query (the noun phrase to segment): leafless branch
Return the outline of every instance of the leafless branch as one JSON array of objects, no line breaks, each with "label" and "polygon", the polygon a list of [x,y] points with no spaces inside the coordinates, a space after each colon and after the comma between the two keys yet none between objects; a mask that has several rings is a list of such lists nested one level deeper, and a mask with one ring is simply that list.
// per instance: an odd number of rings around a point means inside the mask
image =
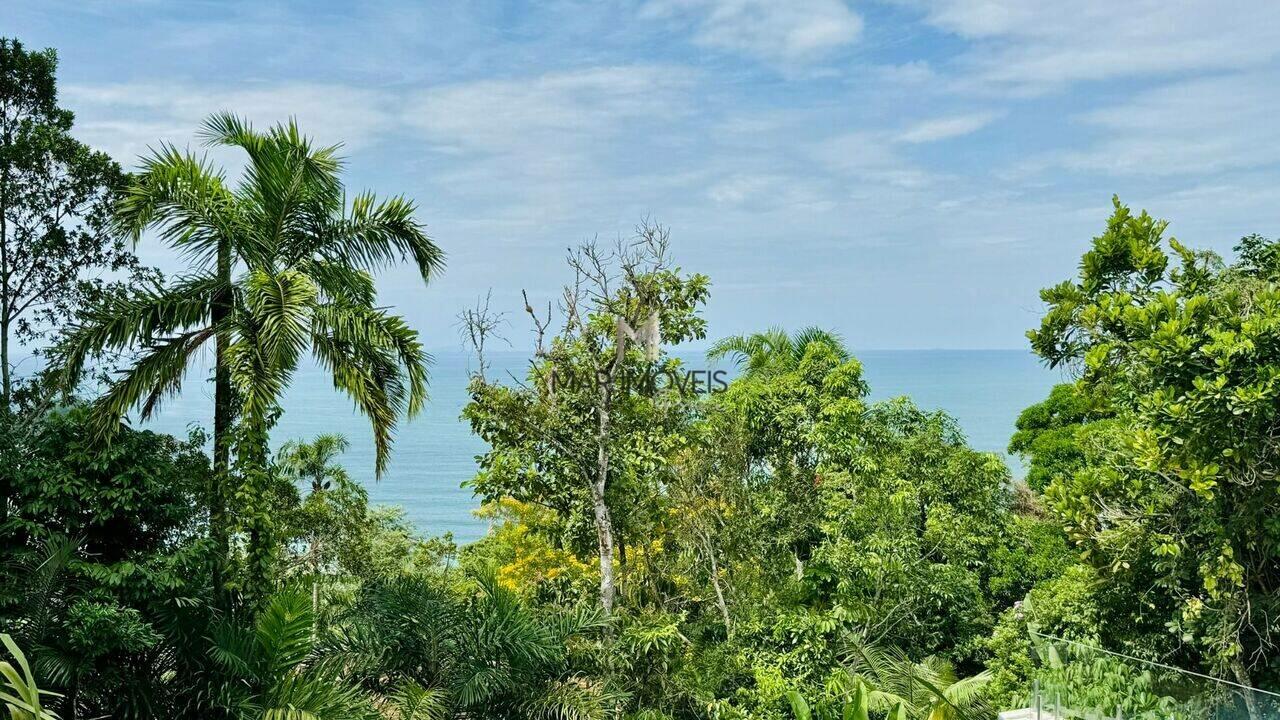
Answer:
[{"label": "leafless branch", "polygon": [[491,310],[492,289],[490,289],[483,298],[477,298],[475,307],[463,310],[457,317],[459,322],[459,333],[465,344],[469,345],[476,355],[478,366],[476,374],[481,380],[485,380],[485,373],[490,364],[486,355],[486,346],[490,340],[500,340],[509,343],[501,333],[501,328],[506,325],[505,312],[495,312]]}]

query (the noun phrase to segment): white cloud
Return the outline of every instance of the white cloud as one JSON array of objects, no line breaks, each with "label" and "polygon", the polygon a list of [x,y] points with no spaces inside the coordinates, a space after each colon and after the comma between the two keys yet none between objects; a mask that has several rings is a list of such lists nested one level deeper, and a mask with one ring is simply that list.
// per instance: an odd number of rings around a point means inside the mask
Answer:
[{"label": "white cloud", "polygon": [[1034,93],[1072,82],[1195,71],[1251,68],[1273,59],[1280,48],[1280,4],[1270,0],[1249,0],[1173,2],[1166,0],[1074,0],[1070,2],[1039,2],[1035,0],[905,0],[924,9],[926,22],[974,42],[973,47],[960,58],[971,79],[984,85]]},{"label": "white cloud", "polygon": [[862,32],[863,20],[841,0],[651,0],[642,9],[642,18],[680,19],[694,24],[694,39],[697,45],[751,55],[773,63],[795,63],[809,61],[855,41]]},{"label": "white cloud", "polygon": [[262,128],[295,117],[304,131],[322,143],[343,143],[346,149],[355,150],[375,142],[382,133],[394,127],[393,99],[380,91],[333,84],[289,83],[247,88],[205,88],[163,83],[123,83],[91,86],[73,85],[62,88],[63,99],[77,112],[76,134],[93,146],[103,149],[126,165],[160,142],[172,142],[181,146],[192,143],[203,120],[215,112],[232,111]]},{"label": "white cloud", "polygon": [[933,186],[942,175],[913,164],[900,154],[890,133],[875,131],[852,131],[808,143],[804,150],[814,164],[810,170],[822,168],[846,183],[854,195],[860,196],[881,191],[917,191]]},{"label": "white cloud", "polygon": [[915,144],[932,142],[964,136],[984,128],[1000,115],[993,112],[979,112],[931,119],[912,126],[898,136],[899,141]]},{"label": "white cloud", "polygon": [[750,209],[754,212],[768,211],[797,212],[825,212],[835,206],[826,187],[811,178],[765,173],[734,173],[712,182],[707,191],[707,197],[716,205]]},{"label": "white cloud", "polygon": [[416,95],[405,110],[405,120],[439,146],[465,151],[504,152],[539,152],[546,149],[545,143],[582,146],[586,141],[619,133],[633,121],[669,118],[682,112],[677,101],[692,80],[681,68],[653,66],[623,66],[544,74],[529,78],[476,81],[430,89]]},{"label": "white cloud", "polygon": [[1089,149],[1057,153],[1056,164],[1078,170],[1130,175],[1194,175],[1271,166],[1280,163],[1280,127],[1274,120],[1280,116],[1280,95],[1276,91],[1280,77],[1275,73],[1250,73],[1173,83],[1136,94],[1130,100],[1082,115],[1077,119],[1101,131],[1102,139]]}]

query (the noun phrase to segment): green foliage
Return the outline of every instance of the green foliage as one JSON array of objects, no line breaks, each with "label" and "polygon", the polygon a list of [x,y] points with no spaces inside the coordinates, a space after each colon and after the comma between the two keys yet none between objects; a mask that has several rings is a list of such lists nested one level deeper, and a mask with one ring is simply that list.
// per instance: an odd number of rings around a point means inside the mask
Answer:
[{"label": "green foliage", "polygon": [[916,663],[900,651],[875,647],[857,641],[850,653],[848,664],[831,675],[827,682],[823,698],[812,707],[797,690],[787,691],[786,696],[795,720],[868,720],[874,713],[877,717],[928,720],[953,720],[984,717],[990,713],[983,700],[983,694],[991,676],[986,672],[963,678],[957,676],[951,664],[932,655]]},{"label": "green foliage", "polygon": [[31,343],[72,318],[77,310],[101,297],[121,293],[128,285],[153,277],[156,273],[141,267],[123,238],[109,231],[110,210],[125,179],[119,165],[104,153],[93,150],[72,137],[73,113],[58,106],[56,83],[57,56],[53,50],[28,51],[18,39],[0,38],[0,412],[8,411],[13,388],[10,342]]},{"label": "green foliage", "polygon": [[1023,410],[1016,423],[1017,430],[1010,441],[1009,452],[1018,454],[1030,462],[1025,481],[1034,490],[1041,493],[1053,480],[1070,476],[1085,465],[1084,445],[1088,442],[1085,425],[1112,416],[1102,400],[1089,396],[1084,389],[1073,384],[1056,385],[1046,400]]},{"label": "green foliage", "polygon": [[[144,421],[181,388],[189,365],[203,347],[214,344],[214,483],[208,501],[215,550],[224,563],[236,531],[247,539],[246,583],[217,583],[239,591],[266,585],[275,556],[273,535],[279,531],[262,498],[275,484],[268,467],[268,434],[279,414],[279,402],[305,352],[309,351],[372,424],[377,474],[386,470],[394,430],[402,416],[414,417],[425,404],[428,358],[416,334],[402,319],[377,306],[372,272],[410,258],[425,280],[440,269],[444,256],[414,218],[415,205],[399,197],[380,202],[363,192],[348,204],[335,147],[316,147],[293,122],[261,132],[231,114],[210,116],[202,132],[209,146],[237,148],[249,159],[240,182],[233,186],[204,160],[165,144],[148,156],[114,207],[113,230],[136,241],[148,230],[192,260],[189,272],[171,283],[152,282],[126,295],[111,296],[80,315],[64,333],[56,350],[56,366],[65,385],[75,385],[95,352],[136,350],[135,359],[95,402],[95,439],[110,441],[120,418],[135,408]],[[233,447],[237,452],[235,474],[228,458]]]},{"label": "green foliage", "polygon": [[491,576],[481,576],[456,587],[441,577],[415,577],[367,584],[351,609],[338,619],[326,654],[366,688],[431,717],[510,718],[546,716],[586,720],[610,715],[623,696],[608,685],[592,678],[588,672],[599,669],[599,640],[607,622],[600,611],[589,607],[538,610],[523,603],[516,594],[499,586]]},{"label": "green foliage", "polygon": [[[666,354],[663,347],[705,337],[705,321],[699,313],[708,296],[709,280],[701,274],[686,275],[667,258],[669,235],[661,226],[643,223],[633,239],[608,252],[592,242],[579,248],[568,260],[575,279],[564,291],[563,323],[553,337],[545,337],[553,317],[541,318],[529,307],[539,341],[525,384],[510,386],[489,382],[481,372],[471,379],[471,400],[462,413],[490,449],[479,458],[480,470],[470,485],[489,504],[508,498],[547,506],[563,519],[563,531],[553,544],[581,552],[594,545],[598,559],[601,607],[610,613],[616,593],[615,564],[625,564],[626,547],[644,543],[662,512],[655,501],[674,454],[686,444],[680,432],[687,421],[692,400],[675,383],[660,388],[656,378],[679,376],[680,362]],[[638,329],[646,334],[643,340],[632,340]]]},{"label": "green foliage", "polygon": [[198,440],[182,442],[172,437],[124,429],[108,449],[89,442],[90,410],[78,404],[50,411],[22,410],[21,421],[0,430],[0,472],[14,493],[6,499],[9,515],[0,529],[0,586],[4,592],[0,618],[30,649],[34,661],[68,704],[91,716],[109,712],[117,717],[147,716],[151,704],[164,702],[168,692],[163,676],[173,660],[160,650],[164,619],[179,604],[208,596],[209,586],[204,524],[199,511],[209,467]]},{"label": "green foliage", "polygon": [[[64,342],[61,358],[69,376],[76,376],[89,350],[142,346],[144,355],[98,402],[105,417],[118,417],[136,405],[147,418],[162,399],[179,390],[187,361],[194,351],[222,332],[231,338],[219,360],[229,368],[241,415],[248,421],[265,427],[304,350],[310,349],[371,422],[377,447],[377,470],[383,470],[399,414],[416,415],[425,400],[426,358],[415,333],[399,318],[377,308],[370,272],[409,256],[425,279],[441,267],[442,255],[413,218],[414,205],[398,197],[380,203],[366,193],[346,204],[335,148],[316,148],[292,122],[261,133],[233,115],[214,115],[202,130],[210,146],[231,146],[245,151],[250,164],[237,187],[229,186],[221,174],[193,156],[166,145],[147,158],[118,205],[115,220],[118,229],[136,238],[149,229],[196,261],[189,275],[168,286],[158,285],[95,309],[79,322]],[[223,280],[213,263],[223,242],[231,243],[233,259],[246,265],[243,276]],[[224,318],[213,317],[215,294],[230,291],[233,311]]]},{"label": "green foliage", "polygon": [[44,707],[42,696],[50,696],[54,694],[38,688],[34,675],[25,655],[9,634],[0,634],[0,642],[17,664],[16,667],[8,661],[0,661],[0,674],[6,683],[0,687],[0,702],[4,702],[4,707],[10,720],[58,720],[58,716]]},{"label": "green foliage", "polygon": [[[385,470],[396,425],[424,407],[427,357],[415,332],[377,304],[373,272],[406,259],[428,280],[443,261],[404,198],[345,197],[336,149],[314,146],[292,122],[260,133],[232,115],[212,116],[203,129],[209,144],[243,150],[249,163],[236,183],[193,155],[162,145],[122,189],[102,158],[61,140],[71,121],[52,95],[53,58],[3,43],[5,93],[21,86],[53,130],[4,145],[6,190],[30,157],[80,158],[87,208],[76,242],[49,230],[23,233],[106,266],[124,241],[151,232],[190,259],[189,273],[100,297],[63,327],[56,370],[70,385],[106,351],[139,353],[93,405],[47,406],[51,393],[29,392],[0,427],[0,618],[33,657],[30,667],[8,635],[3,697],[13,718],[49,718],[34,676],[56,692],[42,695],[67,716],[271,719],[632,719],[963,720],[1023,701],[1033,678],[1092,707],[1117,707],[1134,716],[1208,708],[1188,688],[1107,657],[1081,659],[1037,640],[1040,633],[1268,683],[1276,677],[1270,620],[1276,613],[1280,454],[1280,250],[1261,236],[1242,238],[1234,265],[1163,238],[1166,224],[1120,205],[1081,262],[1079,277],[1042,291],[1048,310],[1030,343],[1048,363],[1080,374],[1022,413],[1009,449],[1028,462],[1026,483],[1015,483],[999,457],[969,448],[954,419],[901,398],[872,403],[861,365],[836,334],[814,327],[792,334],[778,328],[715,342],[709,358],[736,362],[741,374],[722,392],[698,398],[670,381],[685,369],[665,348],[705,337],[709,280],[670,264],[666,229],[646,223],[611,252],[589,243],[568,257],[572,275],[556,326],[529,306],[538,343],[524,383],[502,384],[476,374],[464,416],[487,447],[472,483],[492,531],[459,553],[451,538],[420,539],[399,509],[370,507],[366,489],[338,463],[347,441],[331,434],[268,451],[282,396],[305,353],[312,353],[373,426],[376,474]],[[197,435],[186,442],[130,428],[120,420],[132,409],[145,419],[180,388],[189,364],[210,343],[215,347],[214,462]]]},{"label": "green foliage", "polygon": [[211,705],[240,720],[353,720],[378,717],[369,700],[356,686],[346,683],[333,666],[315,662],[314,622],[310,598],[299,592],[285,591],[274,595],[257,615],[251,628],[226,621],[213,627],[210,656],[218,672],[210,693]]},{"label": "green foliage", "polygon": [[1246,684],[1251,672],[1269,675],[1270,632],[1262,619],[1276,612],[1274,548],[1278,545],[1275,429],[1277,421],[1276,378],[1280,376],[1280,288],[1258,270],[1270,253],[1263,241],[1246,241],[1243,262],[1230,270],[1211,254],[1193,252],[1170,238],[1171,255],[1163,247],[1164,224],[1144,214],[1134,218],[1117,200],[1115,213],[1082,262],[1080,278],[1043,292],[1049,307],[1041,328],[1030,333],[1034,349],[1053,364],[1072,363],[1083,369],[1082,392],[1106,396],[1117,415],[1117,429],[1101,437],[1094,461],[1049,485],[1045,495],[1090,559],[1119,583],[1152,588],[1143,604],[1170,632],[1167,645],[1181,644],[1200,653],[1211,668],[1230,672]]}]

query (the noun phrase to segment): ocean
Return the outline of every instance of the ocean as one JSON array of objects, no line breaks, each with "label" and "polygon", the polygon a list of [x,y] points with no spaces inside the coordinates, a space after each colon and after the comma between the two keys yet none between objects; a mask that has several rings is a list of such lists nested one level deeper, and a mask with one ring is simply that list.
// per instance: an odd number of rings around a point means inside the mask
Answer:
[{"label": "ocean", "polygon": [[[372,438],[367,423],[318,367],[306,366],[298,372],[284,402],[284,414],[273,433],[273,444],[335,432],[345,435],[351,445],[340,461],[353,477],[363,480],[374,503],[400,505],[420,533],[427,536],[451,532],[459,543],[476,540],[486,532],[487,524],[472,514],[479,503],[462,484],[474,475],[476,458],[486,447],[459,417],[467,400],[466,385],[475,361],[462,351],[435,353],[431,373],[431,398],[424,413],[399,429],[388,471],[379,480],[374,477]],[[1005,456],[1015,475],[1022,473],[1020,462],[1004,453],[1020,410],[1043,399],[1062,375],[1044,368],[1029,352],[1014,350],[867,350],[854,353],[862,361],[873,400],[908,395],[922,408],[944,410],[955,417],[973,447]],[[165,404],[158,416],[141,427],[182,435],[193,425],[210,428],[212,415],[212,386],[199,380],[210,375],[205,368],[193,368],[183,393]],[[508,352],[493,355],[490,377],[504,377],[508,371],[522,377],[527,354]],[[700,354],[682,354],[688,367],[707,367]]]}]

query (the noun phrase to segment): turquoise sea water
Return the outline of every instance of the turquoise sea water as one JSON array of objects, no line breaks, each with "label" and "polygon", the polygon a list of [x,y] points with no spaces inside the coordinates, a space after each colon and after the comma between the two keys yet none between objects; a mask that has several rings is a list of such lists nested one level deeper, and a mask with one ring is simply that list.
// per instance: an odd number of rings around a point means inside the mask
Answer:
[{"label": "turquoise sea water", "polygon": [[[436,354],[431,376],[431,400],[426,411],[399,431],[389,471],[377,482],[373,473],[373,446],[367,423],[355,413],[348,399],[334,391],[329,380],[316,367],[300,370],[285,400],[285,413],[273,434],[275,445],[294,438],[308,439],[323,432],[341,432],[352,442],[341,462],[353,476],[364,480],[374,502],[401,505],[421,533],[433,536],[450,530],[461,543],[482,537],[487,526],[471,514],[477,504],[470,491],[460,486],[474,474],[475,459],[486,447],[458,417],[467,400],[466,386],[469,370],[475,363],[460,351]],[[903,351],[858,351],[874,400],[908,394],[923,408],[946,410],[957,419],[974,448],[1003,454],[1020,409],[1044,398],[1061,376],[1042,367],[1028,352],[1003,350],[949,350]],[[198,381],[207,374],[195,368],[182,395],[168,402],[146,428],[183,435],[189,425],[211,426],[213,388]],[[490,375],[504,377],[508,370],[522,377],[526,356],[517,353],[496,354]],[[697,353],[685,356],[688,367],[706,367]],[[1015,458],[1009,460],[1015,474],[1021,472]]]}]

